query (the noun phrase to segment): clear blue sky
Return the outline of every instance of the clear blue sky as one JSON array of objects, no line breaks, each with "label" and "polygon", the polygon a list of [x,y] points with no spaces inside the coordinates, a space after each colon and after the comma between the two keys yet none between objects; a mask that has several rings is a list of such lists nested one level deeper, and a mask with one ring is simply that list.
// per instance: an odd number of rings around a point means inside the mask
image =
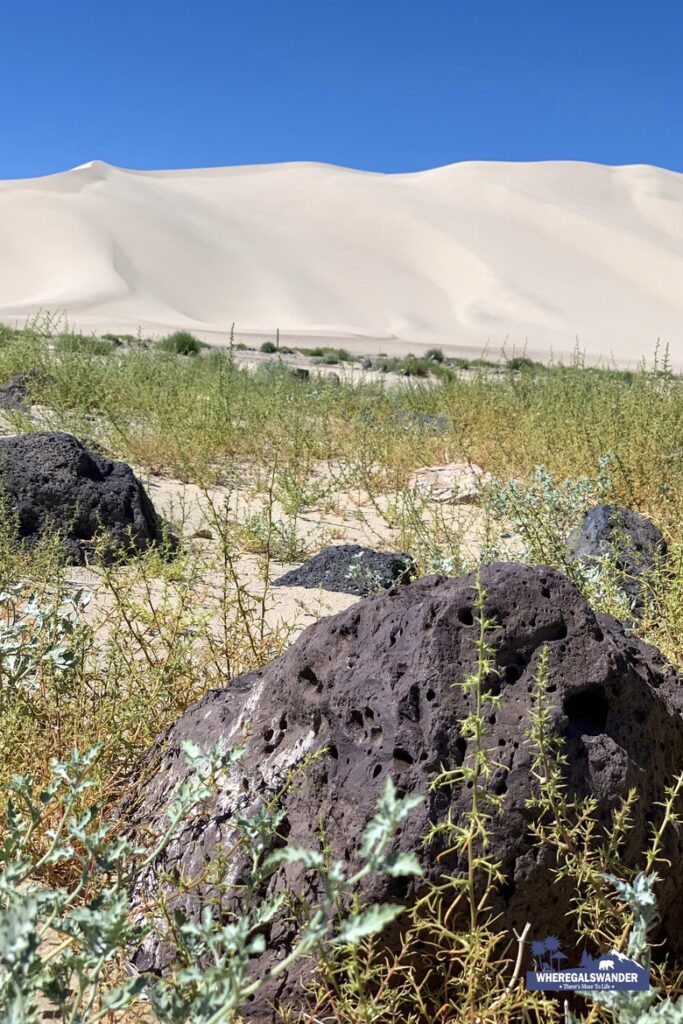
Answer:
[{"label": "clear blue sky", "polygon": [[409,171],[466,159],[535,160],[569,158],[614,163],[648,162],[683,171],[683,0],[238,0],[4,0],[0,22],[0,178],[47,174],[95,158],[134,168],[164,168],[291,160],[317,160],[382,171]]}]

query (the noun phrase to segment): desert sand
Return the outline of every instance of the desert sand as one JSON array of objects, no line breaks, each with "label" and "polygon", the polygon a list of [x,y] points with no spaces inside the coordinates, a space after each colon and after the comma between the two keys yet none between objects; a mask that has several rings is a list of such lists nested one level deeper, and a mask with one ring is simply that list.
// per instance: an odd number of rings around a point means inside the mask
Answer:
[{"label": "desert sand", "polygon": [[96,161],[53,176],[0,182],[0,319],[16,326],[41,309],[63,314],[80,330],[158,333],[184,327],[221,346],[233,321],[237,340],[257,343],[279,327],[285,340],[333,339],[355,352],[400,354],[437,344],[448,354],[522,352],[538,357],[565,357],[579,345],[589,357],[629,364],[651,355],[658,340],[670,346],[674,363],[683,365],[683,175],[650,166],[613,167],[575,162],[505,163],[467,162],[418,173],[385,175],[310,163],[300,163],[173,171],[130,171]]}]

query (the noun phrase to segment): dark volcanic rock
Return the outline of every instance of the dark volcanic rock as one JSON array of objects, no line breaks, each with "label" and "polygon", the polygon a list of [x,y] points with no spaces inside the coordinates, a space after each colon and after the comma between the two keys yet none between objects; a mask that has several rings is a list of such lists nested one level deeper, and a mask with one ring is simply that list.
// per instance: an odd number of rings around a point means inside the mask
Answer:
[{"label": "dark volcanic rock", "polygon": [[635,614],[643,611],[644,594],[642,577],[661,565],[667,553],[667,545],[659,529],[648,519],[628,509],[608,504],[604,504],[588,510],[581,523],[568,539],[568,547],[573,558],[590,565],[607,556],[624,576],[619,584],[628,598]]},{"label": "dark volcanic rock", "polygon": [[395,419],[411,426],[414,426],[431,433],[437,434],[446,432],[448,428],[448,418],[444,415],[434,415],[422,413],[414,411],[408,412],[404,411],[400,411],[394,414]]},{"label": "dark volcanic rock", "polygon": [[35,371],[16,373],[0,386],[0,409],[26,411],[30,405],[31,385],[37,383],[42,379],[43,383],[47,380]]},{"label": "dark volcanic rock", "polygon": [[[206,751],[220,740],[228,748],[245,742],[246,754],[213,801],[206,802],[152,868],[139,879],[137,899],[156,886],[161,873],[196,878],[219,849],[228,852],[230,879],[247,869],[231,820],[236,811],[249,816],[281,789],[288,772],[314,751],[326,746],[328,753],[308,767],[285,793],[283,833],[292,845],[319,848],[321,823],[332,854],[357,865],[357,845],[388,776],[395,778],[400,793],[424,794],[425,800],[405,824],[395,846],[416,852],[432,881],[465,869],[462,859],[420,841],[430,825],[451,815],[456,823],[469,805],[470,791],[461,783],[429,793],[430,783],[440,768],[454,768],[471,754],[460,723],[472,711],[472,699],[457,684],[475,670],[478,628],[474,576],[458,579],[428,578],[369,599],[309,627],[285,654],[264,668],[239,677],[226,689],[212,691],[186,712],[148,757],[153,773],[140,788],[137,825],[161,824],[170,795],[187,774],[180,743],[189,739]],[[531,839],[528,828],[539,812],[526,806],[534,788],[528,733],[535,673],[545,645],[549,652],[549,733],[564,740],[569,794],[595,796],[600,827],[610,830],[610,813],[633,786],[640,796],[623,853],[624,864],[638,865],[665,786],[683,767],[683,726],[680,681],[656,650],[626,635],[615,619],[595,614],[571,582],[551,569],[501,563],[482,570],[487,616],[496,621],[489,637],[496,667],[486,684],[501,696],[501,706],[489,716],[487,742],[498,765],[489,784],[503,799],[503,815],[493,822],[490,854],[507,877],[493,910],[501,913],[496,929],[533,925],[534,935],[572,939],[568,913],[575,890],[553,875],[554,854]],[[683,842],[679,829],[665,834],[661,877],[662,936],[671,951],[683,951]],[[366,899],[411,902],[424,890],[422,879],[368,879],[362,891]],[[298,1000],[294,973],[247,1008],[247,1020],[271,1021],[267,999]],[[284,924],[274,926],[254,971],[263,972],[286,952],[293,938]],[[316,884],[290,865],[272,877],[273,891],[288,885],[315,904]],[[151,937],[136,956],[140,970],[163,969],[171,954],[167,946]],[[207,897],[199,886],[185,901],[186,911],[196,916]]]},{"label": "dark volcanic rock", "polygon": [[293,367],[291,372],[294,377],[304,380],[308,380],[310,377],[310,372],[307,368],[303,367]]},{"label": "dark volcanic rock", "polygon": [[20,538],[33,544],[46,532],[57,530],[63,535],[68,559],[75,564],[83,563],[98,534],[105,532],[110,542],[103,556],[109,560],[118,554],[140,552],[163,540],[162,523],[142,485],[127,464],[111,461],[89,450],[73,436],[63,433],[38,432],[0,439],[0,486],[17,515]]},{"label": "dark volcanic rock", "polygon": [[313,589],[321,588],[330,591],[365,596],[385,590],[398,583],[407,582],[414,574],[413,560],[406,554],[395,554],[379,552],[352,543],[327,548],[298,567],[288,572],[273,582],[273,586],[297,586]]}]

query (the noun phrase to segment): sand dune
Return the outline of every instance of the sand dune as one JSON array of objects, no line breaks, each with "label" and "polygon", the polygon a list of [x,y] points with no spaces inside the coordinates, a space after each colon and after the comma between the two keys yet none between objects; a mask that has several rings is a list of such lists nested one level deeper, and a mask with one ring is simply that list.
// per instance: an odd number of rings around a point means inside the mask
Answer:
[{"label": "sand dune", "polygon": [[648,166],[609,167],[582,163],[463,163],[420,173],[387,176],[316,164],[290,164],[163,172],[132,172],[97,161],[50,177],[0,182],[0,318],[13,324],[40,309],[66,312],[75,325],[94,330],[160,331],[184,326],[222,344],[233,320],[239,337],[270,335],[278,325],[286,334],[342,338],[355,350],[401,352],[437,343],[447,350],[524,348],[531,354],[567,354],[578,341],[588,354],[628,362],[652,353],[658,338],[670,345],[676,363],[683,363],[683,175]]}]

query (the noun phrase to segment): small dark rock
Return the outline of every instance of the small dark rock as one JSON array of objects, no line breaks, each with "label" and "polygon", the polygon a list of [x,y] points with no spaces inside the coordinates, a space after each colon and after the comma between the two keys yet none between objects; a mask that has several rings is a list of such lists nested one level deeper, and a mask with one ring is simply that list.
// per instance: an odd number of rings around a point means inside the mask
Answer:
[{"label": "small dark rock", "polygon": [[372,369],[373,365],[372,359],[368,357],[364,357],[361,362],[361,368],[364,370],[368,370]]},{"label": "small dark rock", "polygon": [[39,384],[45,385],[50,382],[47,376],[36,371],[29,371],[16,373],[0,386],[0,409],[19,411],[27,411],[30,404],[32,388]]},{"label": "small dark rock", "polygon": [[302,380],[309,379],[310,375],[310,371],[304,367],[293,367],[291,371],[293,376]]},{"label": "small dark rock", "polygon": [[352,543],[329,547],[273,582],[273,586],[297,586],[313,589],[321,588],[325,590],[361,596],[366,596],[402,583],[408,582],[414,573],[414,564],[410,556],[403,554],[378,552]]},{"label": "small dark rock", "polygon": [[426,414],[414,411],[399,411],[394,414],[395,419],[408,425],[413,425],[434,434],[445,433],[448,429],[448,417],[444,415],[436,415]]},{"label": "small dark rock", "polygon": [[17,515],[19,537],[30,545],[36,542],[46,533],[57,530],[63,537],[68,562],[81,565],[93,551],[95,539],[103,532],[109,541],[102,555],[108,562],[120,555],[144,552],[150,545],[161,545],[165,538],[163,524],[143,486],[127,464],[110,460],[88,449],[73,436],[65,433],[37,432],[0,439],[0,486]]},{"label": "small dark rock", "polygon": [[644,609],[645,590],[642,577],[661,566],[667,554],[667,545],[661,532],[650,520],[628,509],[608,504],[604,504],[588,510],[581,524],[568,537],[568,546],[571,557],[588,565],[596,565],[601,558],[608,557],[624,577],[620,585],[630,602],[635,615],[641,615]]}]

